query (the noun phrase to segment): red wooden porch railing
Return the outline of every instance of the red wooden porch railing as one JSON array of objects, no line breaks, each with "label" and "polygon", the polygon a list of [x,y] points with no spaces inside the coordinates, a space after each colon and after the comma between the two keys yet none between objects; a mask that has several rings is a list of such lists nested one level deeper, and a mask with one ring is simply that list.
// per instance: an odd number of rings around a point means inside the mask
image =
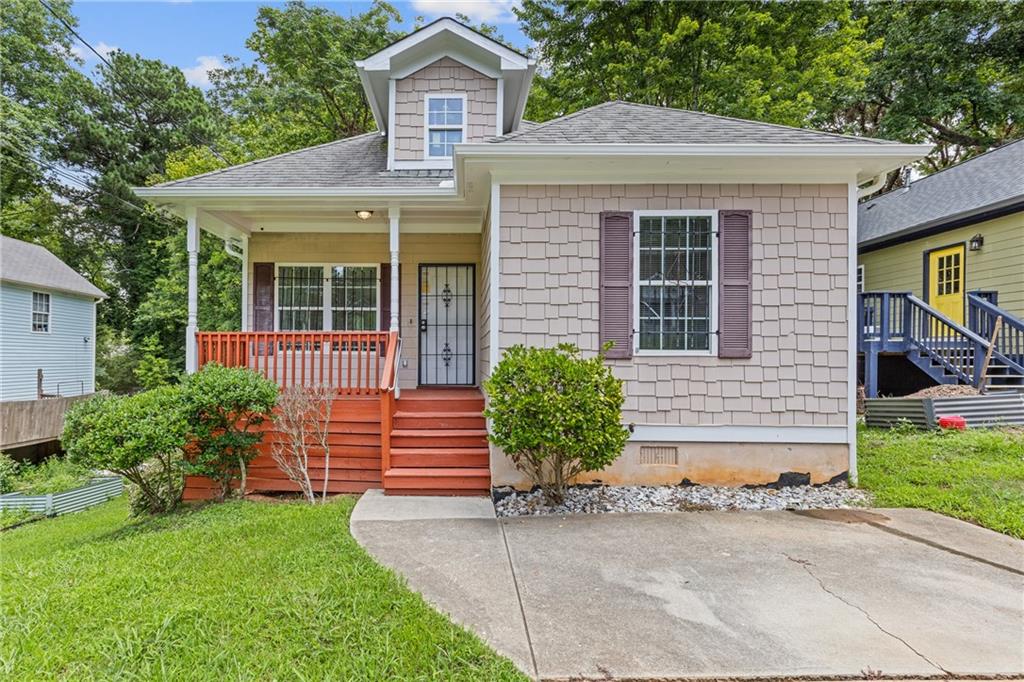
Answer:
[{"label": "red wooden porch railing", "polygon": [[[233,367],[246,367],[262,374],[284,388],[293,385],[323,385],[335,387],[339,396],[378,395],[385,378],[393,376],[397,333],[370,331],[366,332],[198,332],[197,337],[199,367],[211,362]],[[390,369],[386,368],[391,357]]]}]

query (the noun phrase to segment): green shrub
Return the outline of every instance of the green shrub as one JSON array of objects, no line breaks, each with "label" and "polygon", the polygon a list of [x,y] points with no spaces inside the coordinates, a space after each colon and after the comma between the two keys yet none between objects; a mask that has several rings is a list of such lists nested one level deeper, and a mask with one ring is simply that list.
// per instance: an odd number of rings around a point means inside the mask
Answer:
[{"label": "green shrub", "polygon": [[213,363],[207,365],[200,371],[185,378],[182,384],[192,440],[187,451],[185,468],[192,473],[206,476],[219,483],[221,500],[230,495],[233,481],[240,478],[240,489],[244,494],[247,464],[257,455],[256,447],[264,433],[253,429],[269,418],[278,398],[278,385],[253,371],[243,368],[229,368]]},{"label": "green shrub", "polygon": [[170,384],[175,378],[176,374],[173,370],[170,360],[161,355],[162,347],[156,334],[145,337],[140,348],[141,356],[134,370],[135,378],[143,388],[150,389]]},{"label": "green shrub", "polygon": [[552,349],[510,347],[485,384],[489,402],[485,414],[491,421],[490,440],[504,450],[518,469],[526,474],[555,504],[563,499],[566,486],[571,479],[583,472],[601,470],[613,462],[621,453],[628,438],[628,430],[621,425],[621,410],[624,400],[621,383],[603,362],[603,354],[585,360],[575,345],[564,344]]},{"label": "green shrub", "polygon": [[170,458],[166,467],[155,461],[143,466],[141,474],[155,497],[149,497],[138,484],[130,483],[127,487],[128,502],[130,513],[134,516],[142,516],[146,514],[154,514],[175,508],[181,501],[184,490],[183,459],[179,452]]},{"label": "green shrub", "polygon": [[7,454],[0,452],[0,495],[13,491],[20,467],[19,463]]},{"label": "green shrub", "polygon": [[[181,485],[176,463],[185,444],[189,429],[180,388],[168,386],[128,396],[101,395],[75,404],[66,415],[62,441],[70,461],[90,468],[108,470],[123,476],[139,488],[139,494],[147,498],[150,511],[169,511],[177,504],[171,489]],[[160,474],[151,474],[150,469],[156,469]]]}]

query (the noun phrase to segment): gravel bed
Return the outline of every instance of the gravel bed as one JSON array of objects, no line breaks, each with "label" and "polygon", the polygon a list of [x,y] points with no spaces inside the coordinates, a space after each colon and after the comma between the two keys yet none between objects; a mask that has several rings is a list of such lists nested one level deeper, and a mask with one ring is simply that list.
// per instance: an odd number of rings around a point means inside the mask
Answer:
[{"label": "gravel bed", "polygon": [[743,488],[700,486],[579,486],[570,488],[563,503],[554,507],[547,505],[542,491],[522,492],[497,491],[496,498],[505,495],[494,504],[499,517],[542,515],[647,512],[664,512],[730,510],[760,511],[765,510],[793,510],[846,508],[867,505],[870,501],[868,494],[861,490],[852,488],[843,483],[816,486],[800,485],[777,488],[767,487]]}]

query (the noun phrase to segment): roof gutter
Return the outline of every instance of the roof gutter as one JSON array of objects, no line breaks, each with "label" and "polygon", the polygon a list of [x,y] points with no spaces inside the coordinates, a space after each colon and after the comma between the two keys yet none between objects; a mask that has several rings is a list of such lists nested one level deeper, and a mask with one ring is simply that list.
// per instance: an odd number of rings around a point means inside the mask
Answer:
[{"label": "roof gutter", "polygon": [[375,197],[398,198],[421,198],[426,197],[449,198],[456,197],[458,193],[454,187],[439,186],[435,187],[393,188],[355,187],[321,188],[298,187],[294,188],[205,188],[183,187],[136,187],[132,188],[137,195],[144,198],[275,198],[303,199],[308,198],[358,198]]},{"label": "roof gutter", "polygon": [[933,146],[929,144],[863,144],[859,143],[795,144],[638,144],[612,143],[590,144],[519,144],[512,142],[499,143],[476,143],[455,145],[455,157],[494,157],[607,156],[660,156],[793,157],[810,156],[840,158],[862,158],[866,157],[889,158],[921,157],[930,152]]},{"label": "roof gutter", "polygon": [[958,213],[937,218],[930,221],[911,226],[870,239],[858,242],[858,249],[865,252],[883,248],[907,241],[911,241],[949,230],[991,220],[1014,213],[1024,211],[1024,195],[1019,195],[1008,199]]}]

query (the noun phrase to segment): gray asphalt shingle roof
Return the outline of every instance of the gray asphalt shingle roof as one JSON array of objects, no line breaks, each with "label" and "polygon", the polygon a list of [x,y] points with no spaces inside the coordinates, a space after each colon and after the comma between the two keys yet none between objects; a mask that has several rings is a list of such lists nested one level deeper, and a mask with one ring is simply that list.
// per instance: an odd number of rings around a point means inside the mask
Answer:
[{"label": "gray asphalt shingle roof", "polygon": [[157,187],[208,188],[280,187],[311,188],[354,187],[436,187],[440,181],[453,177],[450,170],[387,171],[387,154],[386,139],[376,131],[247,163],[222,169],[180,180],[163,183]]},{"label": "gray asphalt shingle roof", "polygon": [[746,143],[779,144],[855,143],[894,144],[890,141],[849,136],[714,115],[699,112],[618,101],[613,101],[582,110],[538,125],[530,129],[524,129],[490,140],[500,144],[713,144]]},{"label": "gray asphalt shingle roof", "polygon": [[[589,144],[612,143],[626,144],[747,143],[782,144],[830,143],[840,144],[859,143],[890,144],[889,141],[854,137],[718,116],[683,110],[613,101],[540,124],[523,120],[517,131],[487,141],[502,144]],[[409,170],[388,172],[386,138],[374,132],[157,185],[162,188],[221,189],[240,188],[333,188],[337,187],[370,188],[414,188],[435,187],[443,180],[452,178],[452,170]]]},{"label": "gray asphalt shingle roof", "polygon": [[915,181],[908,188],[900,188],[858,205],[858,242],[862,245],[931,228],[978,213],[1024,201],[1024,140],[1018,140],[961,163]]},{"label": "gray asphalt shingle roof", "polygon": [[107,298],[105,294],[86,279],[42,246],[0,235],[0,280],[51,290],[57,290],[97,298]]}]

